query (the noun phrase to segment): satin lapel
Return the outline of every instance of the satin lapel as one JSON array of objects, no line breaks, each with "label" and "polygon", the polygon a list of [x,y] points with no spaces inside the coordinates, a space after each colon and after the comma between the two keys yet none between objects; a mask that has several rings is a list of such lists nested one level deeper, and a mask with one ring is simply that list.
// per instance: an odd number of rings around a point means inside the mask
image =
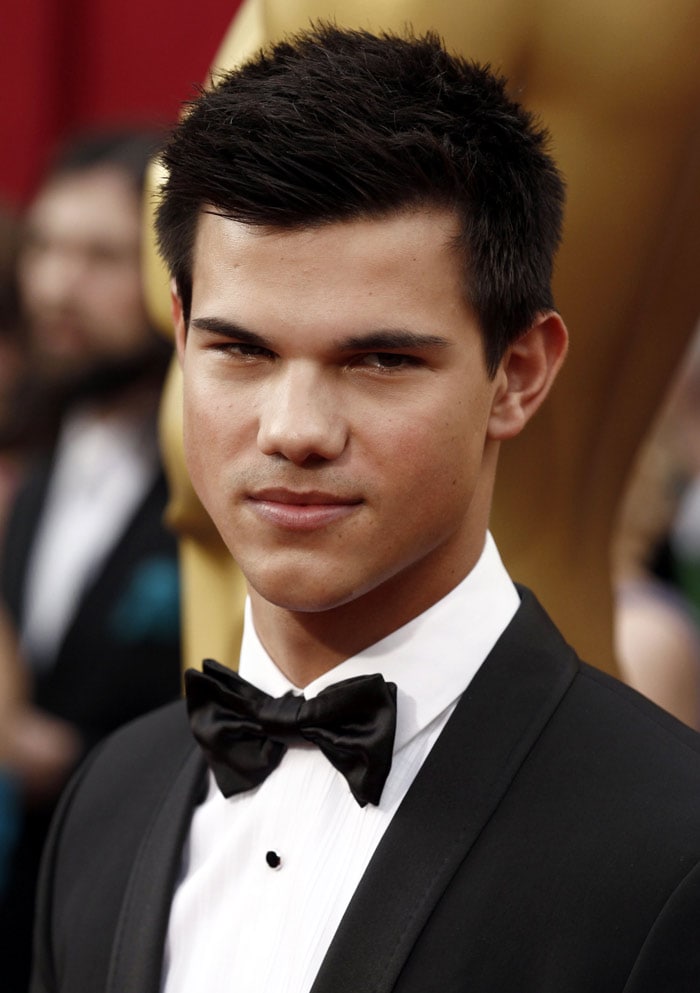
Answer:
[{"label": "satin lapel", "polygon": [[138,851],[132,869],[117,927],[105,993],[157,993],[160,989],[164,944],[172,895],[180,869],[182,848],[186,839],[192,814],[205,785],[205,766],[200,752],[193,743],[192,752],[155,815]]},{"label": "satin lapel", "polygon": [[310,993],[387,993],[392,989],[407,958],[436,903],[504,795],[522,763],[578,671],[578,661],[529,592],[521,591],[523,601],[514,619],[466,691],[400,807],[372,859],[340,925]]}]

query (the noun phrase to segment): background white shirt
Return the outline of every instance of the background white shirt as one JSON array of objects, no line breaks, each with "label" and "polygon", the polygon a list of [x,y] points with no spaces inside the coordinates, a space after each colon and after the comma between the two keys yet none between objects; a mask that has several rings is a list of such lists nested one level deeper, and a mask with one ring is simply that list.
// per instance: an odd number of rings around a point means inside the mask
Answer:
[{"label": "background white shirt", "polygon": [[126,411],[107,417],[86,407],[70,415],[63,424],[56,451],[49,489],[29,561],[21,642],[27,658],[39,660],[46,666],[51,663],[76,611],[81,596],[117,542],[155,478],[158,468],[158,453],[155,423]]}]

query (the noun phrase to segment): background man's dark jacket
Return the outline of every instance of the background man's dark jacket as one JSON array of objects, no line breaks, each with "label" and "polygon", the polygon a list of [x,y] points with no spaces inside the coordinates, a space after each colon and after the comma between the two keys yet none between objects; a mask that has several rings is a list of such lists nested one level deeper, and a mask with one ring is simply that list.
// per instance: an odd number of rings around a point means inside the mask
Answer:
[{"label": "background man's dark jacket", "polygon": [[[68,722],[79,731],[86,751],[122,724],[181,695],[181,668],[178,566],[176,538],[164,527],[162,519],[168,491],[162,474],[158,475],[84,592],[51,664],[32,673],[32,704]],[[26,991],[29,975],[34,898],[39,860],[55,804],[53,800],[23,809],[18,846],[11,854],[10,873],[0,905],[0,987],[10,993]],[[1,562],[2,597],[18,629],[22,623],[29,560],[51,479],[52,464],[49,460],[34,471],[16,499],[9,519]]]},{"label": "background man's dark jacket", "polygon": [[[529,593],[524,592],[521,608],[461,700],[378,847],[339,928],[313,988],[313,993],[664,993],[698,993],[700,986],[700,738],[638,695],[580,662],[565,644]],[[119,733],[91,758],[64,800],[45,859],[33,993],[157,993],[170,900],[193,807],[202,796],[205,770],[187,730],[184,708],[177,703]]]}]

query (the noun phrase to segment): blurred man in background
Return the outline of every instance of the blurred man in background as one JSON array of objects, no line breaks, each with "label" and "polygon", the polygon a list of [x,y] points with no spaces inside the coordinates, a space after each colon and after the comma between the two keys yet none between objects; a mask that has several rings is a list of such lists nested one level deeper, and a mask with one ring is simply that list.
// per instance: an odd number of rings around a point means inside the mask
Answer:
[{"label": "blurred man in background", "polygon": [[152,134],[122,132],[85,137],[60,154],[28,211],[19,264],[20,293],[30,330],[30,361],[33,380],[44,410],[55,411],[55,436],[48,456],[30,473],[10,512],[1,563],[5,637],[0,641],[0,665],[22,685],[21,701],[5,701],[0,760],[18,785],[24,809],[23,824],[0,914],[3,949],[0,966],[5,991],[16,993],[26,990],[36,870],[50,815],[61,786],[87,749],[121,723],[178,695],[180,683],[178,570],[174,540],[161,524],[166,495],[156,440],[157,404],[170,348],[153,333],[143,302],[140,273],[141,202],[144,170],[157,142]]}]

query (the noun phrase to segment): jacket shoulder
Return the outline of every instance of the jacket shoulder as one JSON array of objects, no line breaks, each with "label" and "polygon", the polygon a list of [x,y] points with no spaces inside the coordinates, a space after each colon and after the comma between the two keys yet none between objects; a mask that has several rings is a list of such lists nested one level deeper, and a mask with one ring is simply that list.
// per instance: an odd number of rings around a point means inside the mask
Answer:
[{"label": "jacket shoulder", "polygon": [[697,783],[697,809],[700,810],[700,734],[680,721],[635,690],[609,675],[585,663],[581,663],[579,673],[571,688],[568,715],[573,730],[590,725],[594,727],[603,747],[627,756],[638,767],[640,763],[647,762],[648,774],[670,779],[684,778]]},{"label": "jacket shoulder", "polygon": [[59,831],[69,822],[84,821],[86,833],[92,820],[89,813],[93,810],[118,810],[121,830],[125,820],[130,817],[138,821],[149,816],[149,811],[167,791],[183,765],[197,748],[190,731],[184,701],[178,700],[131,721],[110,735],[90,753],[64,794],[55,819]]},{"label": "jacket shoulder", "polygon": [[[192,812],[206,784],[205,768],[189,730],[184,702],[178,701],[131,722],[108,737],[88,756],[64,793],[55,816],[43,856],[35,933],[35,966],[32,990],[74,991],[104,988],[114,937],[133,870],[142,845],[167,803],[176,811],[168,826],[170,848],[175,855],[180,850]],[[89,955],[75,955],[79,935],[90,935]],[[169,869],[173,885],[179,866],[175,856]]]}]

